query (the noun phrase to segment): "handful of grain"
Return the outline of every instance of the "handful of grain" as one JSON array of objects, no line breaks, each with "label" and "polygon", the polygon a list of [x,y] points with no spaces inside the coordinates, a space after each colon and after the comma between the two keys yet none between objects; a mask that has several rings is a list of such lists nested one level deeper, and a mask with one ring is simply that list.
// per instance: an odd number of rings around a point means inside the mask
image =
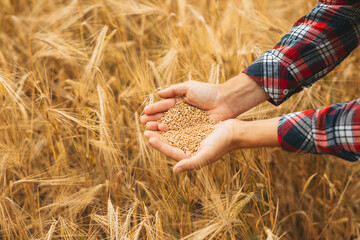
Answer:
[{"label": "handful of grain", "polygon": [[197,151],[202,141],[214,130],[214,126],[217,122],[210,120],[208,113],[198,108],[188,104],[184,101],[178,101],[173,107],[169,109],[159,121],[168,125],[169,131],[165,132],[160,132],[162,136],[167,139],[170,145],[179,148],[185,152],[189,152],[193,153]]}]

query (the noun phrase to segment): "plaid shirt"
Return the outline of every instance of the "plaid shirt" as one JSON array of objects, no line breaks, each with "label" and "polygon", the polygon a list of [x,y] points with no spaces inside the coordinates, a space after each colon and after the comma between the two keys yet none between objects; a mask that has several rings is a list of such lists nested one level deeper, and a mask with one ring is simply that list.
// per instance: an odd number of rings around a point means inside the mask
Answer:
[{"label": "plaid shirt", "polygon": [[[311,85],[331,71],[347,57],[360,43],[360,0],[321,0],[311,12],[298,20],[291,29],[274,48],[268,51],[243,71],[255,80],[269,95],[273,104],[278,105],[294,94]],[[321,110],[310,110],[302,112],[283,115],[279,123],[278,133],[281,146],[285,149],[293,152],[312,153],[329,153],[351,161],[360,160],[360,99],[353,102],[337,104]]]},{"label": "plaid shirt", "polygon": [[329,153],[350,161],[356,161],[360,159],[360,99],[350,102],[336,104],[323,109],[315,109],[283,115],[279,121],[278,134],[279,141],[282,148],[293,152],[304,153],[318,153],[316,154]]}]

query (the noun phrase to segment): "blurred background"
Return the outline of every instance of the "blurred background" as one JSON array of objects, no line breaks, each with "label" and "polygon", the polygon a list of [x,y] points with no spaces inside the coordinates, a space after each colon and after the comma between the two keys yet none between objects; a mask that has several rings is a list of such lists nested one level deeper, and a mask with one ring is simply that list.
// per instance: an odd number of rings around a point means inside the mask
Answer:
[{"label": "blurred background", "polygon": [[[264,52],[274,46],[298,18],[308,13],[317,3],[313,0],[121,0],[0,0],[0,234],[2,239],[265,239],[360,239],[360,166],[331,156],[302,155],[287,153],[279,149],[262,149],[240,150],[228,154],[215,164],[198,171],[175,176],[172,172],[173,161],[150,148],[143,136],[144,127],[138,122],[145,105],[158,99],[155,89],[191,79],[206,82],[221,83],[238,74]],[[265,103],[240,116],[244,120],[264,119],[296,111],[321,107],[358,98],[360,53],[357,49],[342,64],[312,87],[296,95],[278,107]]]}]

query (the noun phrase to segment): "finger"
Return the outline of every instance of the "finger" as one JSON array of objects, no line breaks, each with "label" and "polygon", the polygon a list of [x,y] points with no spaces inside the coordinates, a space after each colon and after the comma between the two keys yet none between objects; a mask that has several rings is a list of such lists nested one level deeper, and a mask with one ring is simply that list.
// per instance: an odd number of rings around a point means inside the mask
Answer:
[{"label": "finger", "polygon": [[163,123],[159,123],[158,125],[158,129],[161,131],[165,131],[163,132],[169,131],[169,129],[168,125]]},{"label": "finger", "polygon": [[159,151],[164,154],[170,158],[175,159],[173,160],[179,161],[186,158],[187,157],[185,153],[181,150],[177,148],[173,147],[166,143],[155,137],[151,137],[149,140],[149,144],[155,149]]},{"label": "finger", "polygon": [[161,131],[165,132],[170,130],[169,129],[167,125],[168,124],[161,123],[157,121],[150,121],[148,122],[147,122],[145,126],[146,130],[153,131]]},{"label": "finger", "polygon": [[167,111],[169,109],[174,106],[177,101],[176,98],[171,98],[169,99],[163,100],[149,105],[144,108],[144,113],[148,115],[150,115],[158,113]]},{"label": "finger", "polygon": [[164,113],[156,113],[158,114],[148,115],[146,114],[142,116],[141,115],[140,122],[143,124],[145,124],[150,121],[156,121],[160,119],[164,116]]},{"label": "finger", "polygon": [[186,94],[188,87],[188,82],[184,82],[182,83],[176,84],[169,87],[163,90],[159,91],[158,90],[158,95],[163,98],[173,98],[177,96],[182,96],[186,95]]},{"label": "finger", "polygon": [[169,144],[167,140],[159,134],[155,132],[151,131],[145,131],[144,134],[145,137],[149,139],[154,137],[167,144]]},{"label": "finger", "polygon": [[211,161],[211,154],[207,154],[209,153],[205,151],[200,151],[195,155],[190,158],[186,159],[185,159],[179,162],[174,166],[173,171],[176,174],[178,174],[185,171],[195,170],[196,169],[197,170],[201,168],[206,165],[208,165]]},{"label": "finger", "polygon": [[157,121],[151,121],[147,122],[145,126],[146,130],[153,131],[159,131],[158,124],[159,126],[159,122]]}]

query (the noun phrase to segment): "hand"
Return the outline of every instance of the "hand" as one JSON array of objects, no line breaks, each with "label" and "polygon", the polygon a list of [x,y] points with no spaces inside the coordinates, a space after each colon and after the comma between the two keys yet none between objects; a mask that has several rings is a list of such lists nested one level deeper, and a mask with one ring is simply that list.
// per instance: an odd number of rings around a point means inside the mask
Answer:
[{"label": "hand", "polygon": [[215,162],[228,152],[237,148],[264,147],[275,146],[279,146],[277,135],[277,125],[280,118],[274,118],[272,119],[249,122],[232,119],[221,122],[215,126],[215,130],[206,138],[202,142],[198,150],[195,154],[185,153],[179,149],[169,145],[168,141],[159,134],[152,131],[146,131],[144,134],[149,140],[150,145],[167,156],[179,162],[173,168],[174,173],[179,173],[190,170],[199,169],[204,166]]},{"label": "hand", "polygon": [[167,131],[167,125],[157,122],[164,114],[165,111],[174,106],[177,101],[183,99],[190,104],[206,111],[209,113],[209,117],[213,120],[224,120],[235,117],[235,113],[231,111],[231,110],[221,96],[219,85],[194,81],[189,81],[174,85],[162,91],[157,92],[159,96],[166,99],[147,106],[145,107],[144,112],[146,114],[141,117],[141,122],[146,125],[146,129],[154,131],[160,130]]},{"label": "hand", "polygon": [[204,110],[208,112],[211,119],[213,120],[220,121],[234,118],[240,114],[246,111],[269,98],[269,97],[261,87],[246,74],[241,74],[219,85],[194,81],[190,81],[174,85],[164,90],[158,92],[159,96],[166,99],[156,103],[146,106],[144,110],[145,115],[141,116],[141,122],[146,125],[147,130],[156,131],[160,130],[164,131],[168,130],[166,125],[158,122],[158,121],[168,109],[175,105],[175,104],[179,99],[183,99],[188,103]]},{"label": "hand", "polygon": [[144,134],[149,140],[150,145],[167,156],[175,160],[179,161],[173,169],[174,173],[179,173],[185,171],[196,169],[199,169],[204,166],[212,163],[216,161],[221,158],[224,154],[236,148],[234,138],[233,139],[234,130],[233,128],[236,121],[232,119],[221,122],[215,126],[215,130],[206,138],[202,142],[200,146],[198,151],[193,156],[189,153],[186,153],[179,149],[169,145],[168,141],[159,134],[155,132],[150,131],[146,131]]}]

